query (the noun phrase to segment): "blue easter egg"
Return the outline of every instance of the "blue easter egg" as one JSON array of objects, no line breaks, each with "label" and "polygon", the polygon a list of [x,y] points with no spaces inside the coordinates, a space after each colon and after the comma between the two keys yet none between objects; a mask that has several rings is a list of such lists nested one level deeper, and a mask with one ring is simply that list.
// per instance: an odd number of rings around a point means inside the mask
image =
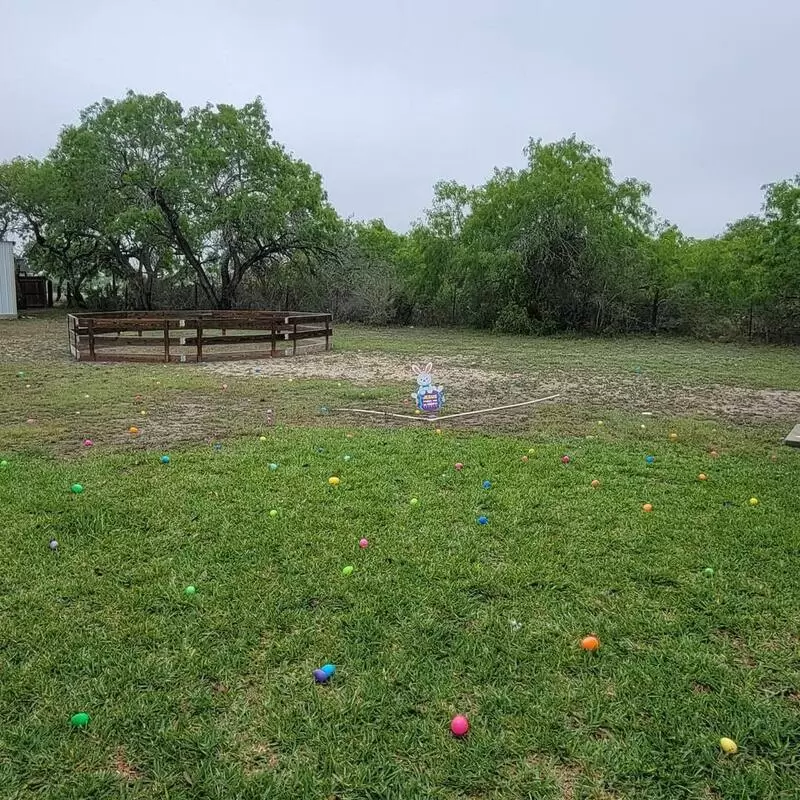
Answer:
[{"label": "blue easter egg", "polygon": [[324,666],[312,672],[316,682],[322,683],[327,681],[335,674],[336,670],[335,665],[329,664],[325,664]]},{"label": "blue easter egg", "polygon": [[269,465],[269,469],[273,471],[277,470],[278,468],[278,464],[276,463],[270,463]]},{"label": "blue easter egg", "polygon": [[482,484],[483,488],[486,489],[490,489],[492,485],[490,481],[488,480],[484,480]]},{"label": "blue easter egg", "polygon": [[479,516],[477,520],[478,524],[482,525],[486,525],[488,522],[488,518],[485,516]]},{"label": "blue easter egg", "polygon": [[170,457],[167,455],[162,455],[160,458],[160,462],[163,464],[169,464],[170,462]]},{"label": "blue easter egg", "polygon": [[655,457],[651,455],[647,455],[649,456],[646,456],[645,460],[647,464],[653,464],[655,460]]}]

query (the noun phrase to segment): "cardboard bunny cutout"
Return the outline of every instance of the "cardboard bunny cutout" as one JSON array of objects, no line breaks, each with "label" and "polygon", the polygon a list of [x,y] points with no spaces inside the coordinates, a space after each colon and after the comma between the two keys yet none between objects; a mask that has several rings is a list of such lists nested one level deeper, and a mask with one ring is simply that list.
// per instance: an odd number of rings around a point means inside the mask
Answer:
[{"label": "cardboard bunny cutout", "polygon": [[417,377],[418,388],[412,395],[419,410],[425,412],[435,412],[441,409],[444,404],[444,386],[434,386],[432,383],[432,362],[429,362],[424,368],[420,368],[417,364],[412,365],[412,370]]}]

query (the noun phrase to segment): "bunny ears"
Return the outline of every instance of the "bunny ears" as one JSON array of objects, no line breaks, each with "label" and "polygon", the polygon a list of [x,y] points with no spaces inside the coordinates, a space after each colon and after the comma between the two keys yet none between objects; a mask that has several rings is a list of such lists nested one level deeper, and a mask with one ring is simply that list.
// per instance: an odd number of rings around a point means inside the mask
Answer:
[{"label": "bunny ears", "polygon": [[432,366],[434,365],[430,361],[424,368],[420,368],[419,365],[415,364],[412,365],[412,370],[414,374],[429,373],[432,371]]}]

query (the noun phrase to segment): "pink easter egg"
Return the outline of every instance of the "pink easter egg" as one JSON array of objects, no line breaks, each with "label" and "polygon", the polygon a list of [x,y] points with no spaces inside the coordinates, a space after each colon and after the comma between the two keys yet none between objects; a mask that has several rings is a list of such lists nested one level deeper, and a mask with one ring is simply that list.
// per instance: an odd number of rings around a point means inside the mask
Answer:
[{"label": "pink easter egg", "polygon": [[457,715],[451,720],[450,729],[454,736],[459,737],[465,736],[469,730],[469,723],[467,717],[462,715]]},{"label": "pink easter egg", "polygon": [[361,538],[359,542],[360,549],[364,549],[368,547],[369,543],[367,539],[365,538]]}]

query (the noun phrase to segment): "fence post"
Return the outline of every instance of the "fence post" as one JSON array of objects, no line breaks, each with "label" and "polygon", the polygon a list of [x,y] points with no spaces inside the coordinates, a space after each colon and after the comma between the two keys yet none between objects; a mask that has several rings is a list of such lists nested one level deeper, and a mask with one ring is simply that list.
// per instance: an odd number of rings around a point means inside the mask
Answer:
[{"label": "fence post", "polygon": [[294,322],[293,327],[293,356],[296,355],[297,345],[297,322]]},{"label": "fence post", "polygon": [[164,319],[164,359],[165,363],[169,363],[170,359],[170,324],[168,319]]},{"label": "fence post", "polygon": [[196,360],[199,364],[201,362],[203,357],[202,344],[203,329],[201,325],[196,326],[196,343],[197,351]]},{"label": "fence post", "polygon": [[93,324],[93,319],[89,318],[87,321],[88,332],[89,338],[89,348],[90,358],[92,361],[96,361],[95,346]]}]

